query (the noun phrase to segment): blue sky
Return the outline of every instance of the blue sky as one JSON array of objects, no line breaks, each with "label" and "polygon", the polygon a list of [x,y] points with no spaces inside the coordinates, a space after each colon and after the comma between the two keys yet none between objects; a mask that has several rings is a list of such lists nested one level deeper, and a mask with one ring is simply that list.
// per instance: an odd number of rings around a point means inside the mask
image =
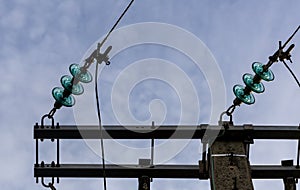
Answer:
[{"label": "blue sky", "polygon": [[[62,75],[68,74],[68,68],[71,63],[79,63],[95,42],[107,32],[127,5],[128,1],[80,1],[70,0],[62,1],[14,0],[10,1],[0,0],[0,51],[1,107],[0,111],[1,143],[1,177],[0,184],[3,189],[41,189],[41,184],[36,184],[33,175],[34,151],[34,142],[32,138],[32,129],[35,122],[40,122],[40,118],[52,108],[54,101],[51,94],[52,87],[60,86],[59,80]],[[232,87],[236,84],[242,84],[242,75],[247,72],[252,74],[251,65],[254,61],[266,62],[268,57],[277,49],[279,40],[285,41],[300,23],[299,0],[262,0],[246,1],[236,0],[220,1],[198,0],[181,1],[177,0],[162,1],[156,0],[136,0],[117,28],[141,22],[159,22],[175,25],[190,32],[203,41],[214,56],[222,73],[226,90],[224,96],[227,101],[226,105],[230,106],[233,99]],[[117,121],[112,112],[110,95],[114,82],[121,71],[133,62],[149,58],[157,58],[172,62],[182,69],[190,78],[196,89],[201,110],[198,123],[209,123],[211,99],[208,85],[202,72],[195,71],[191,60],[171,48],[149,44],[130,48],[121,52],[113,57],[111,66],[105,67],[100,77],[100,87],[102,114],[104,124],[116,124]],[[266,92],[260,95],[255,95],[256,103],[251,106],[241,105],[234,114],[235,124],[251,123],[256,124],[299,125],[299,118],[300,90],[284,66],[276,63],[272,68],[275,75],[275,81],[265,84]],[[180,112],[176,111],[180,105],[180,99],[173,88],[166,83],[156,80],[149,80],[138,84],[132,91],[129,100],[130,110],[137,119],[143,121],[149,119],[149,103],[154,99],[159,99],[164,103],[154,109],[158,114],[161,108],[166,112],[165,123],[177,123]],[[280,164],[281,159],[295,159],[296,151],[296,142],[282,141],[258,141],[252,146],[250,162],[254,164]],[[68,141],[62,143],[62,161],[69,163],[90,162],[100,162],[99,158],[84,142]],[[209,189],[209,181],[187,180],[157,180],[152,183],[152,189],[194,189],[198,188]],[[63,179],[57,188],[66,190],[71,189],[102,189],[101,179]],[[187,145],[185,149],[166,163],[182,163],[195,164],[200,157],[199,143],[194,141]],[[75,117],[71,108],[62,108],[55,114],[55,119],[62,124],[75,124]],[[282,190],[283,185],[281,180],[254,180],[255,189],[267,189]],[[108,179],[108,189],[116,190],[124,187],[137,188],[136,180]],[[299,77],[300,75],[300,50],[299,45],[300,33],[292,40],[296,45],[292,54],[294,63],[290,66]],[[41,159],[51,162],[54,148],[51,143],[44,142]],[[148,142],[121,142],[129,146],[146,146]],[[118,156],[116,152],[110,156]]]}]

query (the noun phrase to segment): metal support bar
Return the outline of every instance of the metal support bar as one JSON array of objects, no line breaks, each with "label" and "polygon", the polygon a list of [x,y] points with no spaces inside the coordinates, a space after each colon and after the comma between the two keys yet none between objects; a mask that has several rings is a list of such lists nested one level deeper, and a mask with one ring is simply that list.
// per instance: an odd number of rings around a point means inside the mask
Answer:
[{"label": "metal support bar", "polygon": [[298,139],[298,143],[297,152],[297,163],[296,167],[299,168],[300,154],[300,139]]},{"label": "metal support bar", "polygon": [[151,139],[151,161],[150,165],[153,166],[154,164],[154,148],[155,146],[154,139]]},{"label": "metal support bar", "polygon": [[[60,156],[60,152],[59,143],[59,139],[57,139],[57,162],[56,166],[59,167],[60,165],[60,158],[59,160]],[[59,177],[57,177],[57,183],[59,183]]]},{"label": "metal support bar", "polygon": [[38,146],[39,148],[38,143],[38,139],[36,139],[36,165],[40,164],[39,163],[39,149]]},{"label": "metal support bar", "polygon": [[207,143],[203,142],[202,157],[202,159],[200,163],[199,161],[200,166],[200,170],[201,169],[203,170],[200,172],[207,173],[207,156],[206,158],[207,154],[206,156],[207,152],[206,150],[207,148]]},{"label": "metal support bar", "polygon": [[[38,152],[39,154],[38,141],[40,140],[36,139],[36,162],[35,166],[38,166],[39,164],[39,159],[38,161],[39,157]],[[39,181],[37,177],[36,179],[36,183],[40,182]]]},{"label": "metal support bar", "polygon": [[[204,174],[199,171],[199,165],[156,165],[152,167],[141,167],[138,165],[106,165],[106,176],[110,178],[138,178],[142,176],[147,176],[150,178],[181,178],[208,179],[208,177]],[[98,164],[61,164],[60,167],[51,167],[51,164],[45,164],[43,167],[40,165],[34,167],[34,177],[75,177],[79,178],[102,177],[102,165]],[[266,165],[253,165],[255,166],[250,166],[251,170],[251,174],[252,178],[259,179],[282,179],[286,177],[300,178],[300,169],[298,169],[294,166]]]},{"label": "metal support bar", "polygon": [[[154,138],[151,138],[151,154],[150,152],[151,156],[151,161],[150,165],[153,166],[154,164],[154,151],[155,145]],[[154,121],[152,121],[152,122],[152,126],[151,126],[153,130],[155,127]],[[149,180],[152,182],[153,179]]]},{"label": "metal support bar", "polygon": [[[176,139],[202,139],[206,131],[206,130],[219,131],[219,127],[215,126],[209,126],[205,124],[202,124],[197,126],[182,126],[169,125],[157,127],[155,130],[151,130],[151,126],[130,126],[110,125],[104,126],[103,137],[105,139]],[[232,126],[227,129],[221,128],[220,134],[223,133],[225,134],[218,138],[220,140],[228,140],[235,141],[233,140],[257,139],[291,139],[298,140],[300,136],[300,130],[298,126],[252,126],[252,130],[245,129],[244,126]],[[39,126],[34,127],[34,139],[100,139],[100,132],[97,126],[73,126],[61,126],[58,128],[53,128],[46,126],[43,128]]]},{"label": "metal support bar", "polygon": [[245,150],[247,159],[249,159],[250,153],[250,144],[246,143],[245,146]]},{"label": "metal support bar", "polygon": [[57,139],[57,165],[59,168],[60,162],[59,158],[60,156],[60,152],[59,143],[59,139]]}]

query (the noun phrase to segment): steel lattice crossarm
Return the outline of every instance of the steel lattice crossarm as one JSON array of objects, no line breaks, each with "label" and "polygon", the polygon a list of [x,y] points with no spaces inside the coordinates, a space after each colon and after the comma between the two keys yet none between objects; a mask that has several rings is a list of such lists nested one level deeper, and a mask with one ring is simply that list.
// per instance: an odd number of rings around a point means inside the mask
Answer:
[{"label": "steel lattice crossarm", "polygon": [[[106,165],[106,176],[110,178],[137,178],[145,175],[151,178],[179,178],[202,179],[208,179],[208,175],[206,173],[202,173],[198,165],[156,165],[149,167],[142,167],[138,165]],[[62,164],[58,167],[56,166],[52,166],[49,164],[42,165],[44,166],[39,165],[35,166],[34,171],[34,177],[69,177],[90,178],[103,177],[102,165],[98,164]],[[295,166],[266,165],[265,165],[255,165],[251,167],[251,172],[252,178],[257,179],[281,179],[287,176],[296,178],[300,178],[300,169]]]},{"label": "steel lattice crossarm", "polygon": [[[299,126],[263,126],[247,124],[243,125],[222,126],[202,124],[197,126],[172,125],[156,126],[132,126],[110,125],[103,125],[104,130],[103,137],[105,139],[202,139],[207,131],[208,130],[219,133],[220,135],[219,139],[224,140],[258,139],[292,139],[296,140],[300,139],[300,130]],[[98,126],[83,126],[67,125],[61,126],[58,124],[55,126],[41,126],[37,124],[34,127],[34,139],[100,139],[100,131]]]}]

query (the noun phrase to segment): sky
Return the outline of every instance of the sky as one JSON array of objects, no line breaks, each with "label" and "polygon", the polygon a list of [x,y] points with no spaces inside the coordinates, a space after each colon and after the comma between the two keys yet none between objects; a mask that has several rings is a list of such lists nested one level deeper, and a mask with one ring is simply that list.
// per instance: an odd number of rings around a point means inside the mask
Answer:
[{"label": "sky", "polygon": [[[268,59],[277,49],[279,40],[285,41],[300,24],[299,0],[255,0],[251,1],[233,0],[222,1],[194,0],[185,1],[173,0],[164,1],[154,0],[136,0],[119,24],[116,31],[103,47],[113,45],[110,66],[101,65],[100,76],[98,80],[103,124],[122,124],[126,123],[149,124],[153,121],[160,124],[180,124],[215,123],[216,117],[210,118],[212,112],[220,113],[230,106],[234,98],[232,87],[236,84],[243,84],[242,77],[244,73],[252,73],[251,64],[256,61],[266,63]],[[52,108],[54,100],[51,94],[52,88],[59,86],[61,76],[69,74],[68,68],[71,63],[81,63],[95,47],[97,43],[110,29],[129,2],[113,0],[83,1],[67,0],[63,1],[17,0],[8,1],[0,0],[0,77],[1,81],[0,92],[1,162],[0,183],[1,189],[42,189],[41,184],[36,184],[33,175],[33,165],[35,161],[33,126]],[[233,118],[235,124],[274,125],[299,125],[299,88],[285,67],[280,63],[275,63],[271,68],[275,76],[275,81],[264,83],[266,90],[261,94],[254,94],[256,101],[254,105],[247,106],[243,104],[235,110]],[[250,160],[251,164],[279,164],[282,159],[296,159],[296,141],[266,141],[260,140],[251,145]],[[62,125],[88,123],[97,124],[93,119],[95,115],[95,101],[87,95],[93,96],[93,83],[83,85],[85,89],[84,95],[77,96],[74,108],[61,108],[55,115],[55,121]],[[61,147],[61,161],[65,163],[101,163],[93,143],[74,140],[63,141]],[[120,152],[110,140],[106,145],[107,163],[137,163],[138,158],[149,156],[145,147],[149,147],[149,141],[116,141],[121,147],[142,151],[131,154]],[[201,157],[201,144],[197,141],[187,141],[175,154],[163,159],[164,154],[158,155],[156,163],[173,164],[196,164]],[[209,181],[191,180],[154,179],[151,189],[209,189]],[[62,179],[56,189],[102,189],[102,179]],[[253,180],[255,190],[269,189],[278,190],[284,189],[282,180]],[[117,190],[125,187],[137,189],[137,181],[133,179],[108,179],[108,189]],[[300,76],[300,50],[299,45],[300,33],[292,41],[296,46],[292,53],[293,64],[288,63],[297,76]],[[50,162],[55,158],[54,144],[45,141],[41,146],[41,159]],[[148,23],[147,26],[157,26],[142,32],[137,26],[142,23]],[[178,38],[177,34],[183,32],[196,41],[189,41],[185,38]],[[126,44],[138,39],[147,42],[134,44],[125,48]],[[157,43],[147,43],[152,36],[161,38]],[[169,40],[176,45],[170,46],[162,42]],[[206,70],[205,66],[215,65],[214,70]],[[200,65],[192,55],[200,55]],[[183,45],[185,51],[173,47],[177,45]],[[89,70],[94,76],[94,64]],[[160,23],[163,29],[152,23]],[[162,30],[168,28],[167,32]]]}]

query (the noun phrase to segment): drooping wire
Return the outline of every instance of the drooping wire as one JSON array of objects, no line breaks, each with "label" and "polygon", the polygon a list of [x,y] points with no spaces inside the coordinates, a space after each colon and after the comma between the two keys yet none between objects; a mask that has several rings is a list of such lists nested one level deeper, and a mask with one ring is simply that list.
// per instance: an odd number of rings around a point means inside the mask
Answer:
[{"label": "drooping wire", "polygon": [[287,64],[285,61],[282,61],[285,66],[289,71],[295,80],[299,87],[300,87],[300,83],[296,76],[291,69]]},{"label": "drooping wire", "polygon": [[[101,153],[102,161],[103,179],[103,184],[104,190],[107,190],[106,174],[105,159],[105,153],[103,135],[103,129],[101,117],[100,104],[98,89],[98,64],[102,64],[98,62],[96,63],[95,76],[95,95],[96,99],[97,111],[98,122],[100,130],[100,139]],[[131,1],[121,15],[102,41],[100,44],[99,42],[97,48],[96,52],[97,56],[100,52],[100,49],[109,36],[113,31],[116,27],[122,18],[128,10],[134,1],[135,0],[131,0]]]},{"label": "drooping wire", "polygon": [[100,130],[100,140],[101,152],[102,162],[103,178],[103,182],[104,190],[108,189],[107,188],[106,182],[105,159],[104,143],[103,138],[103,130],[101,117],[100,104],[98,89],[98,81],[97,83],[98,75],[98,63],[96,63],[95,76],[95,95],[96,99],[97,111],[98,122]]}]

